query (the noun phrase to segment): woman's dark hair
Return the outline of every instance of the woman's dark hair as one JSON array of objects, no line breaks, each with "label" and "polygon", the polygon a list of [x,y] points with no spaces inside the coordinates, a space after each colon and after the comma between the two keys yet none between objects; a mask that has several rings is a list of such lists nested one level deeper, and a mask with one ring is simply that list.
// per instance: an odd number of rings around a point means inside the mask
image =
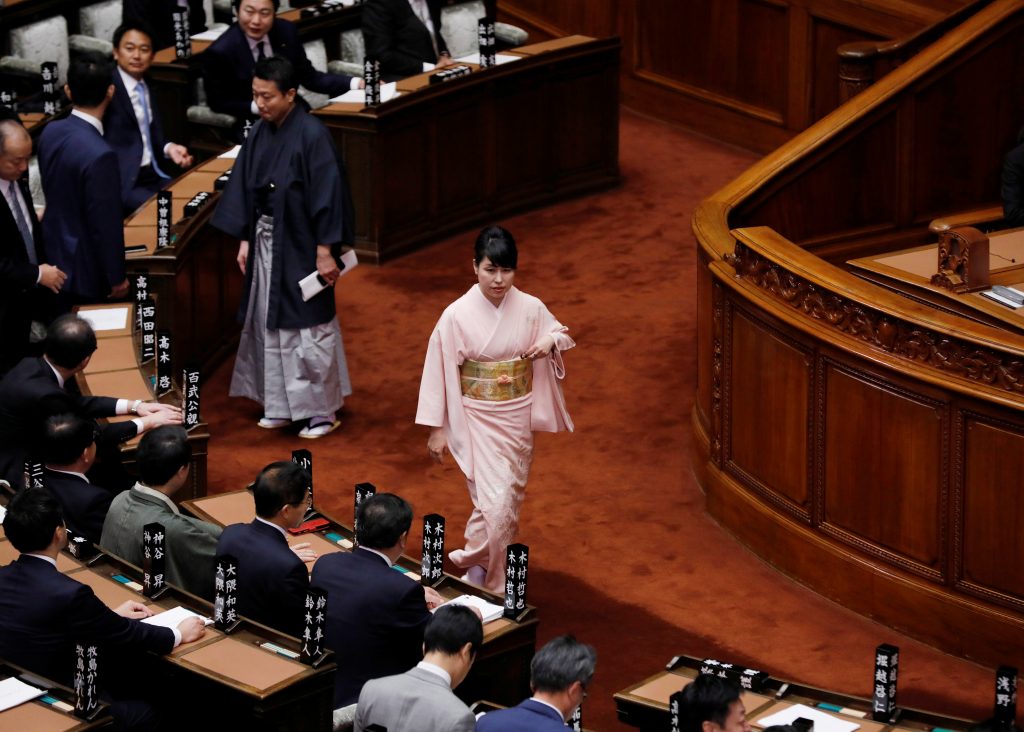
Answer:
[{"label": "woman's dark hair", "polygon": [[474,263],[479,265],[485,257],[493,264],[497,266],[514,270],[517,268],[518,254],[515,240],[509,231],[502,227],[496,225],[483,228],[476,240],[474,251]]}]

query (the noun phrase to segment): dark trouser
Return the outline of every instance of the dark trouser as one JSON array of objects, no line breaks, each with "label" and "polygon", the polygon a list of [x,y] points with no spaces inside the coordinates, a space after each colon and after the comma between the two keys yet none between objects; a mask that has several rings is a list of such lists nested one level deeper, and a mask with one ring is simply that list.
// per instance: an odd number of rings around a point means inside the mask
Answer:
[{"label": "dark trouser", "polygon": [[[123,212],[127,216],[136,210],[156,193],[160,191],[169,180],[161,178],[153,170],[151,165],[140,168],[138,177],[133,188],[123,193]],[[166,167],[171,165],[169,161],[164,161],[160,167],[166,171]]]}]

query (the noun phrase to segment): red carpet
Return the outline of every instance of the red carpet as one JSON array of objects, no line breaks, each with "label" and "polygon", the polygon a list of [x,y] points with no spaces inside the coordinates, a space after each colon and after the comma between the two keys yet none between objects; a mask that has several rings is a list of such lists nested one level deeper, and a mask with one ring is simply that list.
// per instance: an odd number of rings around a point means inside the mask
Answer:
[{"label": "red carpet", "polygon": [[[814,685],[868,696],[875,646],[885,641],[902,648],[899,703],[980,719],[990,713],[994,672],[937,652],[829,602],[764,565],[709,518],[689,464],[690,416],[695,386],[695,255],[689,220],[698,202],[754,162],[752,156],[624,111],[621,128],[622,188],[505,220],[521,246],[516,286],[541,298],[580,344],[567,354],[566,400],[577,427],[574,434],[538,435],[520,536],[531,548],[530,602],[540,608],[540,642],[568,631],[598,647],[598,670],[583,717],[592,730],[627,729],[616,721],[612,693],[659,670],[674,654],[713,655]],[[338,290],[339,312],[355,393],[345,405],[342,429],[316,443],[257,429],[258,407],[226,396],[231,363],[223,365],[205,386],[203,412],[210,425],[210,491],[241,488],[264,465],[302,447],[312,448],[318,505],[341,516],[351,515],[352,485],[365,480],[412,500],[417,514],[411,546],[418,547],[420,517],[433,511],[447,516],[451,541],[459,539],[470,507],[462,476],[452,462],[434,467],[426,454],[427,429],[413,425],[420,370],[427,339],[442,309],[475,282],[470,263],[475,230],[378,268],[363,266],[344,279]]]}]

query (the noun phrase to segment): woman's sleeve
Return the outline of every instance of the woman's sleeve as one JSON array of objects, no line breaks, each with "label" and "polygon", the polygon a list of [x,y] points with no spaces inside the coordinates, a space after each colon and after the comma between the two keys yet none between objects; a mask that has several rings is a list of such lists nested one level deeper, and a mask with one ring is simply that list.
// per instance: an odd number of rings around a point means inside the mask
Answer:
[{"label": "woman's sleeve", "polygon": [[422,374],[415,423],[433,427],[440,427],[444,425],[446,406],[446,396],[444,372],[444,353],[441,332],[441,322],[435,327],[429,341]]}]

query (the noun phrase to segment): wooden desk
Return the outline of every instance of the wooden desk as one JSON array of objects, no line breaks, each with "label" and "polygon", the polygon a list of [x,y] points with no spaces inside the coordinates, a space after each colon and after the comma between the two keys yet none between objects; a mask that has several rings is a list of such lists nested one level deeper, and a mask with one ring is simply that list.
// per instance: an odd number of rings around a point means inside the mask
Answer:
[{"label": "wooden desk", "polygon": [[[511,707],[529,695],[529,665],[536,647],[537,611],[532,605],[528,607],[515,621],[501,618],[484,625],[484,642],[470,673],[455,693],[467,703],[486,698]],[[202,519],[222,526],[252,521],[255,516],[253,496],[246,489],[182,502],[183,509]],[[320,511],[314,513],[332,522],[329,527],[319,532],[289,537],[289,543],[310,542],[319,554],[350,550],[355,540],[351,527]],[[443,596],[449,599],[465,594],[478,595],[493,603],[502,604],[504,599],[446,574],[432,586]],[[403,555],[396,566],[418,582],[420,561]],[[339,537],[343,544],[336,539],[328,538],[329,533]]]},{"label": "wooden desk", "polygon": [[522,59],[438,85],[427,85],[427,74],[400,81],[401,96],[375,108],[335,104],[314,112],[328,127],[345,161],[356,212],[356,249],[362,259],[380,263],[450,234],[527,209],[551,204],[563,198],[610,187],[618,183],[618,98],[619,40],[573,36],[506,52]]},{"label": "wooden desk", "polygon": [[0,680],[16,678],[29,685],[46,692],[45,696],[21,704],[0,712],[0,730],[29,730],[33,732],[83,732],[110,728],[114,725],[108,705],[100,704],[89,721],[77,717],[72,713],[42,699],[53,700],[73,708],[75,704],[75,693],[72,689],[27,671],[17,665],[0,660]]},{"label": "wooden desk", "polygon": [[[78,314],[126,310],[123,327],[97,331],[97,349],[85,370],[75,376],[81,394],[89,396],[109,396],[147,401],[154,401],[155,361],[140,364],[138,360],[139,348],[137,337],[133,335],[135,318],[133,305],[126,303],[116,303],[108,305],[84,306],[77,309]],[[187,434],[192,450],[192,464],[189,479],[175,496],[176,500],[205,496],[207,487],[207,461],[209,434],[208,425],[202,421]],[[130,469],[136,461],[135,453],[141,438],[138,436],[121,444],[122,462]],[[181,396],[178,386],[158,400],[180,406]],[[122,421],[132,418],[130,414],[106,419],[110,421]]]},{"label": "wooden desk", "polygon": [[[858,732],[922,732],[937,727],[953,730],[965,730],[971,726],[970,721],[942,716],[921,710],[902,708],[898,726],[872,721],[871,716],[871,700],[843,695],[771,677],[760,693],[745,691],[741,697],[747,713],[747,719],[755,730],[763,730],[764,726],[759,720],[794,704],[816,707],[823,703],[854,711],[855,714],[838,713],[823,709],[819,710],[844,721],[860,724]],[[623,689],[614,695],[619,720],[644,732],[662,732],[670,728],[669,704],[670,696],[681,689],[696,677],[702,659],[681,655],[668,664],[667,668]],[[777,695],[784,684],[788,685],[781,699]]]}]

